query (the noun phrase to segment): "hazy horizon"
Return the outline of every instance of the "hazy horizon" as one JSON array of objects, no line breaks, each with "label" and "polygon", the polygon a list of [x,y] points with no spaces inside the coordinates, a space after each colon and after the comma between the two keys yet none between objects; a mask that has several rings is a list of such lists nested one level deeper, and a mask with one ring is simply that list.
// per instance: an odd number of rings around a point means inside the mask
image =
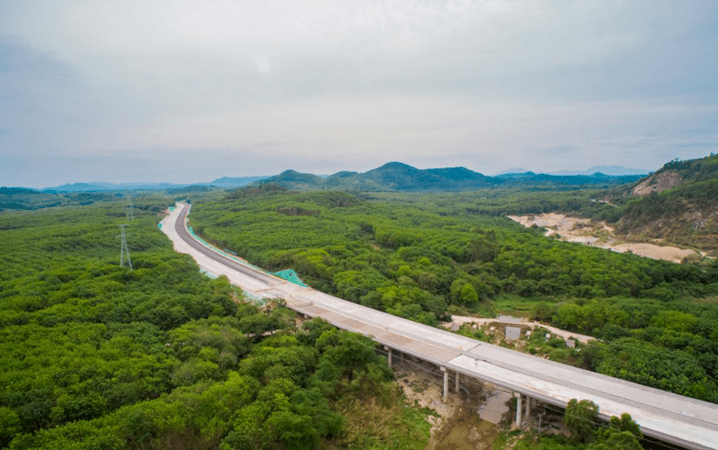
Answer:
[{"label": "hazy horizon", "polygon": [[718,150],[718,4],[710,2],[679,2],[596,0],[578,3],[543,0],[308,1],[299,4],[288,0],[195,2],[178,0],[170,4],[130,0],[122,2],[6,0],[0,4],[0,186],[46,187],[79,182],[202,182],[222,178],[277,174],[287,169],[326,175],[343,170],[363,172],[397,160],[421,169],[460,166],[485,174],[498,174],[516,166],[545,173],[612,165],[654,171],[670,160],[700,158]]},{"label": "hazy horizon", "polygon": [[[261,174],[237,176],[229,176],[225,175],[211,179],[199,180],[170,182],[161,180],[127,181],[107,181],[101,180],[71,181],[50,185],[39,185],[35,186],[23,185],[4,185],[0,184],[0,187],[11,187],[28,188],[40,190],[54,188],[63,186],[80,185],[84,184],[91,185],[96,184],[119,185],[159,185],[163,184],[180,185],[207,184],[225,178],[239,179],[246,178],[268,178],[281,174],[279,173],[259,175]],[[633,168],[627,168],[620,166],[593,166],[584,170],[566,170],[554,172],[539,172],[528,169],[520,168],[512,168],[499,172],[490,174],[484,173],[482,174],[493,177],[511,173],[524,173],[528,172],[541,173],[552,175],[590,175],[602,168],[617,169],[620,173],[616,174],[611,171],[601,171],[606,175],[617,176],[647,174],[652,171]],[[303,173],[309,173],[321,177],[328,177],[339,172],[360,172],[344,169],[336,172],[326,173],[302,172]],[[425,169],[438,169],[447,167],[428,167]],[[400,161],[392,161],[384,164],[395,163]],[[383,165],[368,170],[372,170],[384,166]],[[295,170],[290,168],[284,170]]]}]

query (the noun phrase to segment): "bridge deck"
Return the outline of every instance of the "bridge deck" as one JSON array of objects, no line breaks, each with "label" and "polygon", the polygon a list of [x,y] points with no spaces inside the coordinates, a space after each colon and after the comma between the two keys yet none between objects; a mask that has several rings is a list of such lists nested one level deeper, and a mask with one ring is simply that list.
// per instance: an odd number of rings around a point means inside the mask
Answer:
[{"label": "bridge deck", "polygon": [[688,448],[700,450],[718,448],[718,405],[701,401],[609,377],[496,346],[394,316],[322,293],[310,288],[300,287],[230,259],[194,240],[184,227],[188,209],[186,205],[179,205],[165,220],[162,229],[173,242],[177,251],[191,255],[202,268],[219,275],[226,275],[232,283],[260,297],[285,299],[288,307],[311,317],[321,317],[337,327],[370,336],[381,344],[460,373],[563,407],[573,398],[590,400],[600,406],[600,415],[605,418],[627,412],[639,423],[645,435],[659,438]]}]

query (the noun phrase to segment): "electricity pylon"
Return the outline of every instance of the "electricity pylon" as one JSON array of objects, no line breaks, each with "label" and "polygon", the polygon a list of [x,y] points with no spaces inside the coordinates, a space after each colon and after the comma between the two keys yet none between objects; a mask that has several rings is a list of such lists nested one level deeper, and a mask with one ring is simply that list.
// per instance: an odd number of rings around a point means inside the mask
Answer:
[{"label": "electricity pylon", "polygon": [[134,219],[133,212],[133,204],[132,197],[128,195],[128,204],[126,212],[126,217],[128,221]]},{"label": "electricity pylon", "polygon": [[121,229],[121,254],[120,267],[128,266],[131,272],[133,270],[126,239],[126,229],[127,225],[125,224],[120,225]]}]

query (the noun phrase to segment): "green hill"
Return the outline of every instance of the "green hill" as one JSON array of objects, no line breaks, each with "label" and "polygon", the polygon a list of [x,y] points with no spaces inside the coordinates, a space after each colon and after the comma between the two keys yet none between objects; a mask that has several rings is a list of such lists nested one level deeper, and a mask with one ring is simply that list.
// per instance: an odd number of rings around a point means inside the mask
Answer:
[{"label": "green hill", "polygon": [[112,194],[99,192],[70,192],[66,193],[50,192],[45,192],[32,189],[17,187],[0,187],[0,212],[7,210],[33,210],[37,209],[57,206],[80,205],[87,205],[101,201],[108,201],[115,198]]},{"label": "green hill", "polygon": [[629,236],[644,236],[656,239],[662,239],[679,244],[693,246],[706,250],[718,250],[718,155],[711,155],[703,158],[684,161],[673,160],[654,173],[613,195],[609,200],[618,204],[624,204],[619,221],[619,231]]},{"label": "green hill", "polygon": [[373,191],[423,192],[456,191],[464,191],[496,187],[534,187],[563,189],[567,187],[575,188],[580,186],[607,187],[631,183],[639,179],[639,175],[611,176],[598,173],[590,175],[558,175],[536,174],[532,172],[504,175],[493,177],[482,174],[463,167],[419,169],[400,162],[391,162],[363,173],[353,172],[339,172],[325,178],[310,174],[301,173],[291,170],[286,171],[276,176],[257,181],[257,185],[276,184],[291,190],[318,190],[335,189]]}]

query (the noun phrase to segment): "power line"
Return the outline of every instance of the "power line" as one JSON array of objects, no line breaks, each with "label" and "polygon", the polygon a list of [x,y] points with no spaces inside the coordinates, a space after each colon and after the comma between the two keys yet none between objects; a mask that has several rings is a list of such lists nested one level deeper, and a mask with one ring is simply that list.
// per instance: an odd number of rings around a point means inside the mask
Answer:
[{"label": "power line", "polygon": [[126,240],[126,229],[127,225],[125,224],[120,225],[121,229],[121,235],[119,236],[121,239],[121,250],[120,267],[124,267],[127,266],[131,271],[133,270],[131,261],[129,251]]},{"label": "power line", "polygon": [[126,211],[126,217],[128,221],[134,219],[133,210],[134,207],[132,197],[128,195],[128,203]]}]

